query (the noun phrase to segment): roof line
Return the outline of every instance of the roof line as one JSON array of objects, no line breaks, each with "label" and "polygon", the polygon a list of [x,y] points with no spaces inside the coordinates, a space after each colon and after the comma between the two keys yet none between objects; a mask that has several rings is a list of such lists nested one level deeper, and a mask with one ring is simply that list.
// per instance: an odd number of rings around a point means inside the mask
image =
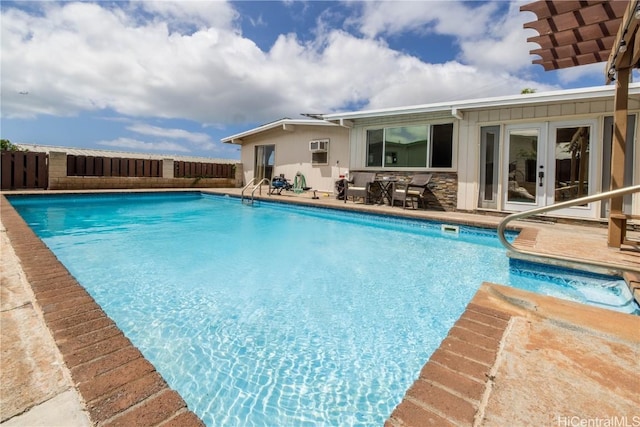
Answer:
[{"label": "roof line", "polygon": [[[379,109],[327,114],[323,116],[325,120],[333,120],[387,116],[434,112],[456,109],[461,110],[502,106],[525,105],[546,102],[573,100],[614,96],[614,86],[599,86],[587,88],[571,89],[525,94],[445,102]],[[633,83],[629,85],[630,93],[636,94],[640,92],[640,83]]]},{"label": "roof line", "polygon": [[256,134],[285,125],[298,125],[337,126],[336,124],[319,119],[291,119],[285,118],[268,123],[246,131],[220,139],[222,143],[234,143],[234,140],[238,140],[248,136]]}]

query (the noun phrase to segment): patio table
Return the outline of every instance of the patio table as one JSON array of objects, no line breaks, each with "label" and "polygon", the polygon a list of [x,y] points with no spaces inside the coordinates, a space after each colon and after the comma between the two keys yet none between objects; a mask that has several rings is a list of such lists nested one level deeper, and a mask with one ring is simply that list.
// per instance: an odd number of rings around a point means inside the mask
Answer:
[{"label": "patio table", "polygon": [[380,194],[376,201],[377,204],[385,204],[385,202],[391,206],[392,198],[393,184],[398,180],[394,177],[383,177],[378,179],[373,182],[380,188]]}]

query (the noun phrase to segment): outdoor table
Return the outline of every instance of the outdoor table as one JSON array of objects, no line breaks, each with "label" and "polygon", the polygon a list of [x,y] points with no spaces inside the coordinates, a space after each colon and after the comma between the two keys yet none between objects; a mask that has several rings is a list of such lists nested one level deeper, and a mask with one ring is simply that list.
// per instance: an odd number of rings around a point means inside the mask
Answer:
[{"label": "outdoor table", "polygon": [[385,204],[385,200],[390,206],[392,202],[392,198],[393,184],[398,180],[394,177],[383,177],[375,180],[374,183],[379,186],[380,192],[380,197],[375,201],[379,204]]}]

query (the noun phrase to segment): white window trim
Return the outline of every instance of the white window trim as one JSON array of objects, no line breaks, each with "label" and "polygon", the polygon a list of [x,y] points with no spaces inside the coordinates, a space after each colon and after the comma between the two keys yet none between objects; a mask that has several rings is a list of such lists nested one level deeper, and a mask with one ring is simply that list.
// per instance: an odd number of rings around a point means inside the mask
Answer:
[{"label": "white window trim", "polygon": [[[457,157],[458,153],[458,125],[455,121],[447,120],[438,120],[440,121],[421,122],[408,122],[396,123],[374,124],[364,126],[358,131],[359,139],[357,143],[360,147],[356,152],[362,152],[362,157],[358,159],[360,163],[359,169],[370,170],[399,171],[397,172],[409,171],[446,172],[457,172],[457,167],[458,161]],[[423,167],[405,167],[373,166],[367,166],[367,131],[372,130],[383,129],[397,127],[411,127],[414,126],[423,126],[427,127],[428,140],[427,145],[427,157],[426,162],[427,166]],[[442,125],[445,124],[453,124],[452,137],[452,166],[447,168],[437,167],[428,167],[431,160],[431,130],[433,125]]]}]

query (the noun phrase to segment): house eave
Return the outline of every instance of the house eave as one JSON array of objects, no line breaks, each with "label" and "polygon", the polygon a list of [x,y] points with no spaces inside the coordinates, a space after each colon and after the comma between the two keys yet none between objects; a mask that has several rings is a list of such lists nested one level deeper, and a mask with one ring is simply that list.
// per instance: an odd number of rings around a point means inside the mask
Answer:
[{"label": "house eave", "polygon": [[246,131],[220,139],[224,143],[243,145],[245,137],[256,135],[266,131],[279,128],[285,131],[293,131],[298,126],[330,126],[334,127],[338,125],[327,121],[314,119],[281,119]]},{"label": "house eave", "polygon": [[[413,114],[443,112],[449,111],[453,117],[457,118],[464,111],[487,108],[498,108],[514,106],[523,106],[544,103],[604,98],[612,98],[614,94],[614,88],[610,86],[595,87],[513,95],[507,96],[428,104],[383,109],[327,114],[323,116],[325,120],[338,122],[342,121],[380,117],[399,116]],[[630,94],[640,94],[640,83],[630,84]]]}]

